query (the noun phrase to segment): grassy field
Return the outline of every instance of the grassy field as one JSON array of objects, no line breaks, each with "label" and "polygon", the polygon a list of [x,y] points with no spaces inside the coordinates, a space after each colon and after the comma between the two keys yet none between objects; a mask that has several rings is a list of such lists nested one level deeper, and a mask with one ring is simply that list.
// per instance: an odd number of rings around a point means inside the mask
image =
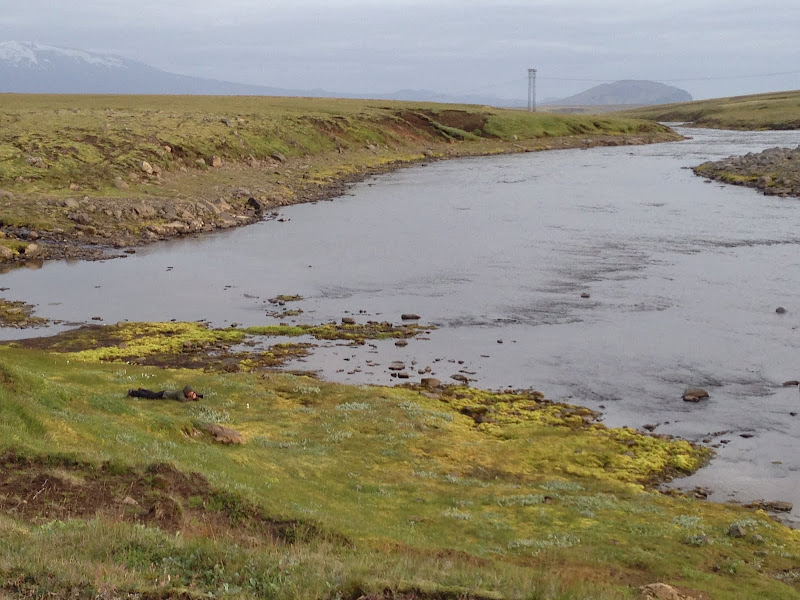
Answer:
[{"label": "grassy field", "polygon": [[[369,173],[428,159],[604,144],[639,143],[677,138],[670,130],[648,121],[594,116],[559,116],[474,106],[378,101],[259,97],[59,96],[4,95],[0,97],[0,225],[58,234],[60,242],[73,240],[112,245],[130,245],[175,234],[210,230],[253,221],[253,210],[247,203],[252,196],[266,209],[338,194],[342,183]],[[1,242],[18,258],[28,241]]]},{"label": "grassy field", "polygon": [[[607,429],[586,409],[548,402],[537,392],[496,393],[465,388],[414,389],[340,385],[284,374],[163,369],[132,364],[133,355],[158,347],[179,354],[194,342],[240,336],[236,331],[212,332],[196,324],[120,324],[109,337],[96,328],[80,343],[52,342],[46,350],[0,345],[0,597],[119,598],[455,598],[586,600],[635,598],[637,586],[663,580],[697,596],[717,600],[749,598],[794,599],[800,592],[800,535],[757,511],[656,493],[647,484],[697,468],[708,455],[686,442],[645,435],[629,429]],[[206,397],[197,404],[125,398],[128,388],[180,388],[188,381]],[[243,445],[217,445],[201,432],[209,422],[233,428],[245,436]],[[732,523],[743,527],[744,537],[727,535]],[[127,362],[108,362],[122,347]]]},{"label": "grassy field", "polygon": [[679,122],[698,127],[745,130],[794,129],[800,128],[800,90],[715,99],[648,107],[619,112],[613,115],[648,119],[661,122]]}]

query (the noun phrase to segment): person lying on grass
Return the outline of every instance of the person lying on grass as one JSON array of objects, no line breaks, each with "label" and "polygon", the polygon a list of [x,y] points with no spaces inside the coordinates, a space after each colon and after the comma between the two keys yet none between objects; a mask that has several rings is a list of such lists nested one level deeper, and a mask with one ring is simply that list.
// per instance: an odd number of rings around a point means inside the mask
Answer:
[{"label": "person lying on grass", "polygon": [[197,394],[190,385],[186,385],[182,390],[163,390],[156,392],[144,388],[132,389],[127,392],[127,397],[138,397],[150,399],[170,399],[183,402],[192,401],[196,401],[201,398],[203,398],[203,394]]}]

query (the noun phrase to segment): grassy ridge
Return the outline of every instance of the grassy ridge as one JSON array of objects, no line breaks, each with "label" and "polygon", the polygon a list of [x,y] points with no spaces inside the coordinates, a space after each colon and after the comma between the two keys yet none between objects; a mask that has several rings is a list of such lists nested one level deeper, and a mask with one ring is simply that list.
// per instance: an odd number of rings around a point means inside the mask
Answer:
[{"label": "grassy ridge", "polygon": [[[0,537],[0,593],[81,597],[163,597],[382,598],[387,587],[404,597],[574,599],[633,598],[636,586],[660,580],[707,592],[716,600],[750,597],[797,598],[800,575],[800,536],[758,512],[653,493],[643,482],[697,467],[704,455],[689,444],[602,426],[584,409],[545,402],[538,393],[494,393],[457,387],[427,394],[410,389],[330,384],[296,376],[247,373],[209,373],[87,361],[76,347],[58,354],[12,347],[0,347]],[[188,404],[125,398],[127,388],[142,386],[156,389],[179,387],[189,381],[206,396],[202,402]],[[221,446],[196,433],[209,421],[233,427],[246,437],[243,446]],[[734,521],[745,528],[745,538],[729,538],[727,530]]]},{"label": "grassy ridge", "polygon": [[[114,178],[140,172],[142,160],[169,172],[183,167],[198,170],[197,159],[209,160],[214,155],[231,162],[269,158],[277,152],[290,157],[312,158],[330,153],[369,149],[379,144],[385,158],[406,157],[409,152],[420,153],[430,145],[459,140],[471,142],[531,140],[538,137],[664,133],[662,128],[630,119],[549,116],[471,106],[377,101],[242,97],[93,96],[34,96],[6,95],[0,105],[0,187],[30,191],[56,191],[74,183],[96,190],[113,191]],[[155,189],[136,189],[120,196]],[[31,156],[40,158],[44,163],[34,162]],[[31,181],[15,181],[19,176]]]},{"label": "grassy ridge", "polygon": [[622,116],[646,119],[662,122],[677,122],[686,123],[690,126],[742,130],[775,130],[800,129],[800,91],[788,91],[772,93],[706,100],[642,108],[615,113],[615,116]]}]

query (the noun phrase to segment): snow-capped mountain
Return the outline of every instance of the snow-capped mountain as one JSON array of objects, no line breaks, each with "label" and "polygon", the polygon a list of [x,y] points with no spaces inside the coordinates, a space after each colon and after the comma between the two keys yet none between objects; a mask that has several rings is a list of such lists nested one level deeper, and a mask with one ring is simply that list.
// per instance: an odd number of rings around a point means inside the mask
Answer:
[{"label": "snow-capped mountain", "polygon": [[0,43],[0,92],[35,93],[152,94],[214,94],[293,95],[298,93],[288,90],[198,78],[175,74],[160,70],[139,62],[113,56],[100,55],[80,50],[63,48],[28,42],[9,41]]},{"label": "snow-capped mountain", "polygon": [[230,82],[186,76],[163,71],[142,63],[114,56],[101,55],[80,50],[57,47],[30,42],[9,41],[0,43],[0,93],[107,94],[156,94],[257,95],[396,99],[422,101],[488,104],[499,106],[521,105],[520,101],[506,100],[490,96],[465,96],[443,94],[426,90],[403,90],[392,93],[336,93],[320,89],[308,90],[295,90]]}]

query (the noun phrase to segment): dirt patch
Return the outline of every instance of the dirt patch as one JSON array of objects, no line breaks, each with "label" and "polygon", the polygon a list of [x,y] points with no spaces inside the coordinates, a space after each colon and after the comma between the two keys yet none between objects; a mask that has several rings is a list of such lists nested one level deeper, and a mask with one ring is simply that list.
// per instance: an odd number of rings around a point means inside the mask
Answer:
[{"label": "dirt patch", "polygon": [[198,527],[234,537],[251,536],[286,542],[322,537],[338,541],[345,541],[339,536],[323,534],[316,526],[293,519],[282,519],[266,515],[262,509],[228,492],[215,489],[198,473],[182,473],[169,464],[160,463],[141,469],[106,463],[94,465],[62,457],[25,457],[11,450],[0,456],[0,511],[32,523],[45,523],[58,520],[104,518],[155,526],[168,531],[189,533]]}]

